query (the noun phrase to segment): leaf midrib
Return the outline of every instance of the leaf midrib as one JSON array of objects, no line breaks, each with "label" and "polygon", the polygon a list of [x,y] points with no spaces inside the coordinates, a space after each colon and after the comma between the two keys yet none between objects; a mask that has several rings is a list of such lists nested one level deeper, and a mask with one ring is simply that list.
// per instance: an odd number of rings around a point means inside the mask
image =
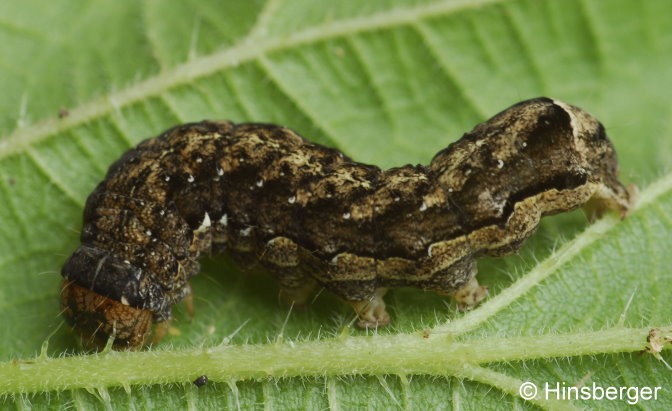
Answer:
[{"label": "leaf midrib", "polygon": [[[639,328],[614,328],[594,332],[503,338],[489,338],[455,341],[444,335],[431,335],[427,339],[421,333],[362,337],[344,336],[329,340],[279,343],[256,345],[224,345],[207,349],[165,350],[138,352],[114,352],[54,359],[41,356],[32,361],[17,361],[0,364],[0,395],[80,389],[106,389],[110,387],[146,384],[188,383],[197,375],[207,375],[210,380],[234,385],[239,380],[315,376],[322,377],[363,374],[378,375],[397,375],[404,381],[408,375],[453,376],[487,384],[515,396],[522,381],[485,366],[487,363],[639,351],[646,348],[647,338],[652,327]],[[571,404],[537,398],[532,402],[550,409],[572,409]]]}]

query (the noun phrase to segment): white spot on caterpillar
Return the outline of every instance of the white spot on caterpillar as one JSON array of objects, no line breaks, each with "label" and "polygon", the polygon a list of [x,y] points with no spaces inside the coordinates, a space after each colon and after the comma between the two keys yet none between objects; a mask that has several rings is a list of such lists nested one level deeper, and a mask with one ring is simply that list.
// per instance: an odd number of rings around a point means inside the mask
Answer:
[{"label": "white spot on caterpillar", "polygon": [[121,296],[120,301],[123,305],[129,306],[130,304],[129,302],[125,296]]},{"label": "white spot on caterpillar", "polygon": [[167,182],[171,181],[170,180],[170,176],[167,176],[163,179]]},{"label": "white spot on caterpillar", "polygon": [[187,180],[189,183],[193,183],[195,180],[194,176],[190,174],[189,174],[187,178]]},{"label": "white spot on caterpillar", "polygon": [[247,227],[247,228],[240,230],[240,234],[242,237],[246,237],[250,236],[250,235],[252,231],[253,227]]},{"label": "white spot on caterpillar", "polygon": [[219,219],[218,223],[223,226],[227,226],[228,224],[228,218],[227,214],[225,214]]},{"label": "white spot on caterpillar", "polygon": [[162,217],[163,216],[165,215],[165,211],[164,210],[160,210],[159,213]]},{"label": "white spot on caterpillar", "polygon": [[224,174],[224,170],[222,168],[218,167],[217,167],[216,171],[217,171],[218,176],[223,176]]},{"label": "white spot on caterpillar", "polygon": [[349,212],[347,212],[342,215],[343,219],[347,219],[346,220],[350,219],[351,215]]},{"label": "white spot on caterpillar", "polygon": [[264,185],[264,181],[265,180],[261,179],[257,181],[256,184],[257,187],[262,187]]},{"label": "white spot on caterpillar", "polygon": [[468,176],[472,173],[472,169],[466,169],[465,174],[467,176]]},{"label": "white spot on caterpillar", "polygon": [[330,262],[335,265],[336,263],[337,265],[338,260],[340,255],[337,255],[333,257]]},{"label": "white spot on caterpillar", "polygon": [[296,200],[296,196],[293,196],[289,198],[288,201],[290,204],[294,204]]},{"label": "white spot on caterpillar", "polygon": [[502,169],[504,165],[504,162],[500,159],[498,159],[498,162],[497,167],[500,169]]},{"label": "white spot on caterpillar", "polygon": [[426,203],[423,202],[419,208],[420,211],[423,212],[427,210],[427,206]]},{"label": "white spot on caterpillar", "polygon": [[525,142],[523,142],[522,145],[523,148],[526,148],[527,147],[527,143]]},{"label": "white spot on caterpillar", "polygon": [[395,197],[394,200],[395,202],[399,202],[400,201],[400,197]]},{"label": "white spot on caterpillar", "polygon": [[149,230],[146,230],[145,234],[148,236],[151,236],[152,234],[151,230],[147,229]]},{"label": "white spot on caterpillar", "polygon": [[241,157],[240,159],[239,157],[239,162],[242,163],[246,162],[245,161],[245,159]]},{"label": "white spot on caterpillar", "polygon": [[131,264],[129,260],[124,260],[124,263],[128,265],[130,265]]},{"label": "white spot on caterpillar", "polygon": [[208,213],[206,212],[204,216],[203,220],[200,226],[197,230],[197,231],[211,226],[211,220]]},{"label": "white spot on caterpillar", "polygon": [[451,193],[453,192],[453,189],[452,188],[448,188],[448,192]]},{"label": "white spot on caterpillar", "polygon": [[431,257],[432,257],[432,251],[435,244],[431,244],[428,248],[428,256]]},{"label": "white spot on caterpillar", "polygon": [[204,160],[200,157],[199,156],[196,160],[197,163],[202,163],[203,161]]}]

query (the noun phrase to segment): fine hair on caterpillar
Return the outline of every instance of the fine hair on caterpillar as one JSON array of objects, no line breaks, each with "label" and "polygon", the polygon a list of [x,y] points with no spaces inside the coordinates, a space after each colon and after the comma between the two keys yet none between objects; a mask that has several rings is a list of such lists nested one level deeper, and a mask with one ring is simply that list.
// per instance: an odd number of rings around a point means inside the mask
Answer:
[{"label": "fine hair on caterpillar", "polygon": [[61,301],[65,316],[87,345],[101,346],[113,335],[115,348],[138,348],[148,341],[152,322],[168,322],[173,304],[191,296],[189,281],[198,271],[201,254],[227,252],[241,265],[261,264],[277,279],[283,301],[303,305],[320,285],[354,306],[360,328],[384,326],[390,322],[383,298],[388,288],[408,286],[452,296],[463,310],[477,305],[488,293],[476,280],[476,260],[483,256],[502,256],[515,253],[536,229],[541,217],[582,207],[591,220],[611,209],[626,217],[637,190],[619,183],[616,153],[601,123],[580,108],[546,97],[519,102],[491,118],[436,154],[429,165],[407,165],[386,170],[353,161],[338,150],[311,143],[289,128],[268,124],[207,121],[176,126],[124,153],[86,200],[80,246],[67,260],[61,272],[65,280]]}]

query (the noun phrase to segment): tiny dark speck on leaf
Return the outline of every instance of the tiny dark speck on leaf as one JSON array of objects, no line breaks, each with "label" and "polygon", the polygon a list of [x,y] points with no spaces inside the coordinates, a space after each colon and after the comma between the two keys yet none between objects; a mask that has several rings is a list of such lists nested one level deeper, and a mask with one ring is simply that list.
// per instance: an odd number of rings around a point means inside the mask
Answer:
[{"label": "tiny dark speck on leaf", "polygon": [[69,116],[70,113],[69,110],[68,110],[64,108],[60,108],[58,112],[58,117],[61,118],[61,119],[66,117]]},{"label": "tiny dark speck on leaf", "polygon": [[201,388],[199,387],[205,386],[208,382],[208,377],[205,375],[201,375],[203,376],[200,376],[193,381],[193,383],[195,386]]}]

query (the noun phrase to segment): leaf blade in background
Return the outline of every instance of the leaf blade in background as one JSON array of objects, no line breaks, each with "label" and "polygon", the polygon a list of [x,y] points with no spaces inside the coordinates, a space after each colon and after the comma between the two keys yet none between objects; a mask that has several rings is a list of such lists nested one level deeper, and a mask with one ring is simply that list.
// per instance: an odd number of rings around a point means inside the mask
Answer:
[{"label": "leaf blade in background", "polygon": [[[669,90],[672,77],[672,35],[667,18],[672,12],[666,1],[403,1],[339,2],[325,6],[318,1],[269,2],[76,2],[25,2],[3,5],[0,17],[0,178],[0,232],[0,305],[5,319],[0,326],[1,360],[33,358],[49,335],[49,355],[56,356],[74,350],[74,341],[58,317],[59,270],[66,256],[77,246],[83,202],[114,159],[134,144],[177,123],[207,118],[275,122],[294,128],[309,139],[339,147],[358,160],[386,166],[423,162],[476,124],[517,101],[545,94],[582,106],[602,120],[618,149],[624,179],[645,187],[669,169],[672,157]],[[670,244],[670,195],[662,194],[650,205],[610,231],[608,235],[475,330],[460,337],[466,340],[599,330],[617,324],[629,298],[634,295],[624,320],[628,327],[670,326],[663,302],[669,300],[669,278],[663,258]],[[383,383],[376,376],[316,378],[213,384],[199,391],[190,386],[133,387],[130,395],[118,387],[91,394],[83,390],[8,399],[8,403],[59,406],[152,408],[186,403],[205,409],[221,407],[221,395],[229,407],[266,403],[288,407],[423,406],[450,404],[454,406],[514,406],[527,404],[486,384],[425,376],[410,377],[409,386],[388,375]],[[283,330],[284,340],[326,338],[338,334],[353,316],[333,297],[323,292],[307,312],[292,313],[283,329],[287,309],[276,304],[277,289],[266,274],[249,277],[238,273],[226,259],[215,259],[194,281],[197,315],[190,323],[181,306],[177,306],[176,334],[162,343],[180,349],[215,346],[249,320],[231,343],[266,343]],[[601,383],[670,386],[670,376],[657,361],[626,355],[605,354],[562,361],[538,359],[532,373],[528,362],[490,365],[488,369],[520,379],[578,381],[590,373]],[[479,262],[480,277],[497,296],[587,224],[578,213],[548,218],[519,256]],[[444,306],[443,299],[413,290],[394,290],[388,298],[395,324],[382,335],[425,329],[458,317],[454,305]],[[56,118],[60,108],[70,109],[69,117]],[[668,392],[664,401],[649,406],[670,405]],[[598,403],[618,408],[622,403]]]}]

